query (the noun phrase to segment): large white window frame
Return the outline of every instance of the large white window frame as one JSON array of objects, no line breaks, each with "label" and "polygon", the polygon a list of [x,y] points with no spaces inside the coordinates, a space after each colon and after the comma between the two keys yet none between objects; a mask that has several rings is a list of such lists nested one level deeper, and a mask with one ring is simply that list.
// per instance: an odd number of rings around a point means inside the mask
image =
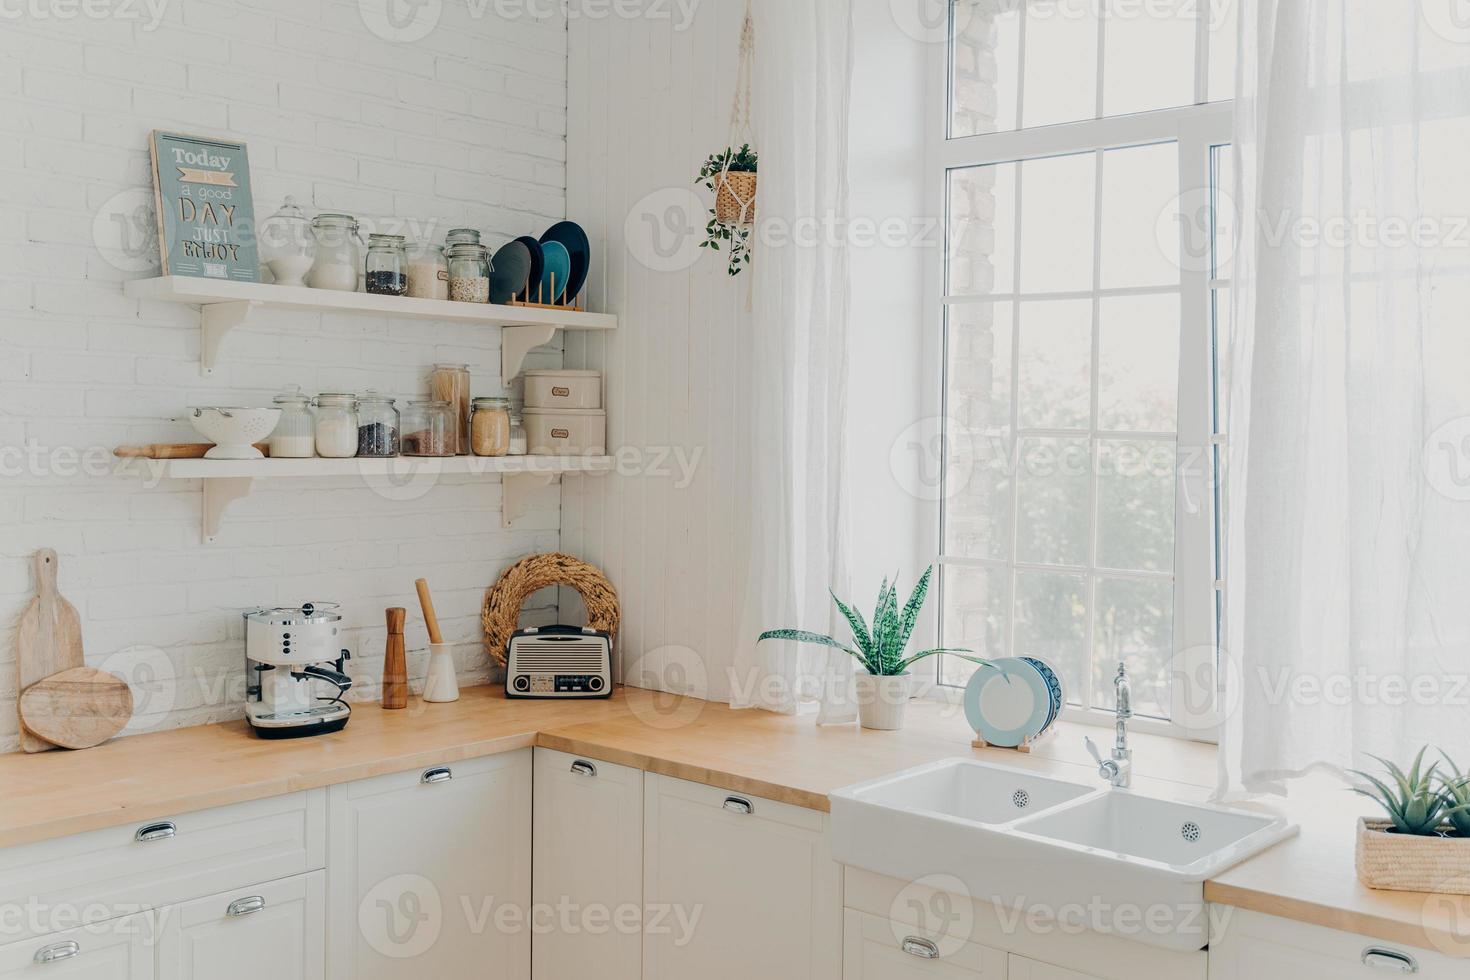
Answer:
[{"label": "large white window frame", "polygon": [[[1180,348],[1175,505],[1174,603],[1171,719],[1136,718],[1134,729],[1207,741],[1217,739],[1218,629],[1222,583],[1217,575],[1217,501],[1214,457],[1224,438],[1216,433],[1216,354],[1215,291],[1229,284],[1215,277],[1209,249],[1214,241],[1213,148],[1231,143],[1233,105],[1229,102],[1207,103],[1209,41],[1206,21],[1201,17],[1196,38],[1195,105],[950,139],[950,53],[948,44],[935,44],[930,66],[928,196],[935,213],[948,216],[948,179],[952,170],[1094,151],[1099,164],[1105,151],[1162,142],[1177,143],[1180,197],[1185,210],[1180,221]],[[935,249],[926,277],[926,362],[933,370],[928,407],[934,417],[945,418],[948,364],[946,320],[949,306],[1006,301],[1015,295],[946,296],[948,249]],[[1017,562],[966,558],[944,554],[944,492],[931,514],[940,553],[936,632],[944,643],[944,592],[946,568],[970,565],[1015,570]],[[1112,712],[1093,707],[1090,682],[1080,693],[1081,707],[1068,706],[1064,719],[1102,725],[1112,723]],[[1140,292],[1132,289],[1101,289],[1079,294],[1093,299],[1093,391],[1097,396],[1099,297]],[[1095,575],[1088,574],[1088,661],[1095,655]],[[940,698],[956,700],[961,689],[942,684],[942,665],[935,661],[935,690]],[[1015,607],[1012,589],[1007,619],[1007,646],[1014,633]],[[1097,115],[1101,116],[1103,59],[1098,57]],[[1018,448],[1027,432],[1012,430],[1011,445]],[[1093,413],[1090,441],[1097,440],[1097,413]],[[1019,74],[1024,86],[1024,43]],[[1094,242],[1095,262],[1101,257],[1100,243]],[[1045,295],[1027,294],[1026,299],[1045,299]],[[1099,50],[1106,24],[1099,27]]]}]

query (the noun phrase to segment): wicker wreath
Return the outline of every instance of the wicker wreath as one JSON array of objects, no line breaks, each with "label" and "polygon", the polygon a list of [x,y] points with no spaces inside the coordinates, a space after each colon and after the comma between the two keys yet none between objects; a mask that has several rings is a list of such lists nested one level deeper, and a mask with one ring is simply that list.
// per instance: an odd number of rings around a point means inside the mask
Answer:
[{"label": "wicker wreath", "polygon": [[596,567],[566,554],[548,553],[528,557],[511,566],[487,592],[481,615],[487,650],[497,664],[505,667],[508,642],[518,626],[521,609],[526,599],[538,590],[554,585],[567,585],[579,593],[587,609],[590,629],[608,632],[615,639],[621,621],[617,593],[605,575]]}]

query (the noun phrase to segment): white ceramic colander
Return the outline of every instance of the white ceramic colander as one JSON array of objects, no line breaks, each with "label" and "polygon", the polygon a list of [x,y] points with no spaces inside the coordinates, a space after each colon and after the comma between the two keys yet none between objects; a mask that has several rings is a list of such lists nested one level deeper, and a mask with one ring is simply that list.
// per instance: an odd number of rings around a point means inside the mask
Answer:
[{"label": "white ceramic colander", "polygon": [[234,460],[261,459],[265,456],[253,444],[265,440],[275,428],[283,411],[277,408],[197,407],[191,409],[191,421],[197,432],[217,445],[206,453],[205,458]]}]

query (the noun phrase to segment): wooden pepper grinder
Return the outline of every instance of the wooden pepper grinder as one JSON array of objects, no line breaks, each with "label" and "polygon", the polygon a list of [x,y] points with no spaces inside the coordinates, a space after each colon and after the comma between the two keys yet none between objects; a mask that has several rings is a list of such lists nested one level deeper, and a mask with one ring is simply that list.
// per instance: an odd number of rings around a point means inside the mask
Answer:
[{"label": "wooden pepper grinder", "polygon": [[406,620],[406,609],[395,607],[386,609],[387,637],[382,685],[382,707],[386,709],[402,709],[407,707],[409,689],[408,684],[404,631]]}]

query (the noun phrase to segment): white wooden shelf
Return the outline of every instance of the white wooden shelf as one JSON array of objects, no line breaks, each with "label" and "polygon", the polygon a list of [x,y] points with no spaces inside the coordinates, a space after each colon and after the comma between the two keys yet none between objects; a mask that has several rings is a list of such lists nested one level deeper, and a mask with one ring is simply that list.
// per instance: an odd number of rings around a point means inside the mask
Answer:
[{"label": "white wooden shelf", "polygon": [[257,480],[275,478],[359,478],[389,499],[413,499],[427,492],[442,475],[499,476],[502,481],[502,524],[508,528],[528,511],[530,496],[538,488],[548,486],[561,476],[612,472],[615,459],[607,456],[565,457],[544,456],[486,457],[462,456],[458,457],[399,457],[393,458],[217,460],[193,459],[160,461],[136,460],[137,465],[161,465],[163,478],[201,480],[203,489],[203,536],[206,543],[215,542],[224,513],[231,503],[251,493]]},{"label": "white wooden shelf", "polygon": [[556,329],[589,330],[611,330],[619,326],[616,315],[584,312],[419,299],[255,283],[247,283],[178,276],[169,276],[125,282],[125,295],[132,299],[182,303],[201,306],[201,363],[204,374],[212,374],[218,362],[222,343],[231,330],[247,325],[252,312],[260,308],[360,314],[469,323],[502,328],[502,376],[507,382],[521,372],[526,354],[551,340]]}]

